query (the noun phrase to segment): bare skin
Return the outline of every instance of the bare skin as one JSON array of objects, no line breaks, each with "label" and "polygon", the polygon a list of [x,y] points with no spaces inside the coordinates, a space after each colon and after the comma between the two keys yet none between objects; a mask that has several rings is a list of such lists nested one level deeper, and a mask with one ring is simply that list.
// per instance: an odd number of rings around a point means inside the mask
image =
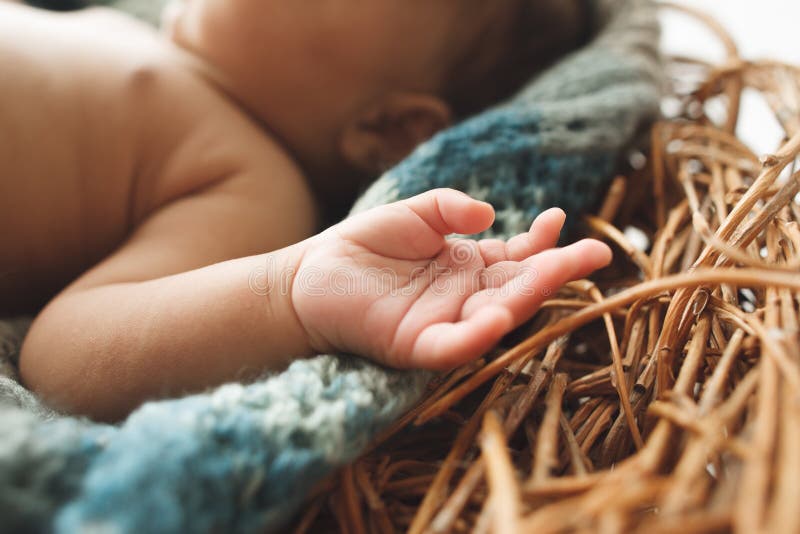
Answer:
[{"label": "bare skin", "polygon": [[[510,241],[451,242],[446,235],[481,232],[493,222],[492,208],[451,190],[440,190],[351,218],[315,236],[320,213],[315,199],[334,189],[355,190],[357,182],[332,181],[354,167],[368,168],[375,148],[398,151],[375,136],[372,122],[387,112],[413,118],[403,134],[411,147],[447,123],[447,108],[425,92],[437,84],[435,76],[397,87],[381,72],[372,77],[358,46],[331,51],[330,61],[353,75],[343,81],[334,71],[315,102],[310,87],[294,114],[285,108],[307,74],[301,54],[285,75],[295,81],[284,89],[238,65],[228,30],[240,21],[244,29],[263,0],[210,0],[171,27],[174,44],[131,19],[103,10],[58,16],[0,2],[0,64],[12,66],[13,76],[0,77],[0,106],[0,227],[6,230],[0,250],[0,315],[36,310],[43,304],[22,350],[21,371],[25,383],[58,409],[108,420],[118,419],[147,399],[185,393],[283,367],[292,359],[332,350],[352,351],[396,367],[449,368],[476,357],[536,311],[546,292],[607,264],[611,251],[593,240],[552,251],[564,216],[557,210],[542,215],[529,232]],[[346,296],[333,290],[332,273],[348,272],[360,282],[372,268],[394,272],[392,280],[368,281]],[[311,33],[339,35],[347,28],[332,10]],[[438,284],[456,276],[485,280],[457,291],[436,291]],[[402,3],[386,0],[373,15],[381,20],[402,12]],[[432,37],[414,43],[433,60],[443,45]],[[253,281],[286,278],[288,290],[265,290]],[[453,263],[455,247],[474,251],[465,263]],[[429,15],[451,16],[450,3],[441,3]],[[314,129],[302,115],[315,109]],[[263,90],[271,93],[267,100],[253,97]],[[331,93],[342,97],[325,106]]]},{"label": "bare skin", "polygon": [[[15,104],[0,106],[0,123],[4,142],[0,144],[0,227],[7,230],[0,253],[0,290],[4,311],[31,311],[90,267],[104,260],[93,273],[77,283],[76,288],[119,280],[145,279],[184,271],[218,261],[280,248],[309,236],[315,228],[313,199],[298,167],[264,130],[215,88],[187,67],[188,59],[145,26],[109,11],[93,10],[64,16],[0,4],[0,63],[13,66],[13,75],[0,79],[0,101]],[[125,265],[138,243],[145,240],[162,243],[136,259],[135,275]],[[166,250],[176,246],[187,248],[181,252]]]}]

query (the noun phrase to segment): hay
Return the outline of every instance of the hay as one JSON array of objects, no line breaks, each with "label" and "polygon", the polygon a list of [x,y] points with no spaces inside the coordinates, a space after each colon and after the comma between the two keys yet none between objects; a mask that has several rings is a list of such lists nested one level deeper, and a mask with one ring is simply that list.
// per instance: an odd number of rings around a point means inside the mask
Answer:
[{"label": "hay", "polygon": [[[798,310],[800,303],[800,173],[794,170],[800,148],[800,69],[772,62],[742,61],[731,38],[713,21],[694,12],[719,35],[729,54],[724,64],[716,67],[690,58],[675,58],[670,65],[678,113],[654,127],[647,166],[615,181],[599,215],[586,220],[593,233],[617,245],[616,265],[594,282],[571,283],[539,313],[529,331],[535,333],[506,352],[459,369],[432,385],[426,399],[376,442],[374,449],[323,487],[297,525],[297,532],[338,530],[344,532],[635,532],[800,531],[800,346]],[[759,158],[734,136],[744,87],[761,92],[787,136],[777,153]],[[640,252],[618,228],[634,225],[651,237],[649,252]],[[725,111],[715,122],[709,116],[714,109]]]}]

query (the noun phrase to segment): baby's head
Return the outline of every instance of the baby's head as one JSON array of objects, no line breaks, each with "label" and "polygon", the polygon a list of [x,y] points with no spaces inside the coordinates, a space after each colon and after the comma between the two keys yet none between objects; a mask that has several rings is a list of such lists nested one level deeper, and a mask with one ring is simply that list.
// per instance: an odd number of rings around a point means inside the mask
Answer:
[{"label": "baby's head", "polygon": [[414,147],[454,121],[509,96],[538,69],[581,42],[588,28],[584,0],[180,0],[181,9],[172,26],[171,36],[177,44],[211,63],[222,78],[219,82],[292,151],[314,181],[322,176],[339,178],[355,170],[373,176],[406,156]]}]

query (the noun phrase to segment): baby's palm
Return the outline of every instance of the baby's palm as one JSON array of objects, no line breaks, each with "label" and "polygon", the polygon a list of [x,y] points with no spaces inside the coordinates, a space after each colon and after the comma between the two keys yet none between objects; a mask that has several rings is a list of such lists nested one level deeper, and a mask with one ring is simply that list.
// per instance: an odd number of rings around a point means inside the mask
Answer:
[{"label": "baby's palm", "polygon": [[497,240],[445,240],[452,233],[469,234],[483,231],[491,225],[494,215],[491,207],[454,190],[437,190],[404,201],[371,210],[347,220],[309,241],[294,280],[292,298],[295,310],[313,345],[318,351],[343,350],[370,357],[394,367],[450,368],[480,356],[513,328],[531,317],[547,297],[569,280],[581,278],[609,262],[610,250],[599,242],[587,240],[562,249],[554,249],[565,216],[559,209],[546,212],[535,221],[530,231],[505,242]]}]

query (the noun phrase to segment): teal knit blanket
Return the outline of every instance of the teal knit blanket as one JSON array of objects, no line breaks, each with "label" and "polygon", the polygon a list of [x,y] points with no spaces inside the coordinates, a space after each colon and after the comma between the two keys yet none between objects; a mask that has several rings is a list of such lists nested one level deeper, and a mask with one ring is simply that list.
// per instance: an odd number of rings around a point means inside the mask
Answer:
[{"label": "teal knit blanket", "polygon": [[[374,436],[420,399],[430,374],[389,370],[350,355],[326,355],[294,363],[287,371],[250,385],[230,384],[202,395],[146,404],[116,427],[53,414],[17,382],[14,365],[26,322],[0,322],[0,529],[4,532],[92,532],[105,533],[260,532],[285,527],[319,480],[358,456]],[[649,0],[594,0],[598,24],[597,38],[534,79],[515,98],[439,134],[375,182],[354,206],[354,212],[415,195],[436,186],[457,188],[495,205],[498,215],[492,234],[505,237],[527,230],[532,219],[545,208],[558,205],[575,217],[599,200],[618,162],[643,128],[658,115],[660,86],[657,23],[654,4]]]}]

